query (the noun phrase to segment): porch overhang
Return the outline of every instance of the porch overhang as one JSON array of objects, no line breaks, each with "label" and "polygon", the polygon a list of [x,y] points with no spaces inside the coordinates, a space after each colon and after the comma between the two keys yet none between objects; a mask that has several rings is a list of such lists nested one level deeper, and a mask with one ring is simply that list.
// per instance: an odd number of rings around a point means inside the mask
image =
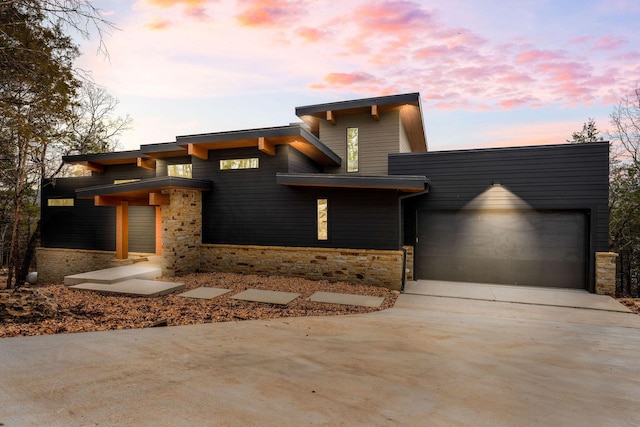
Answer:
[{"label": "porch overhang", "polygon": [[[203,191],[211,190],[213,182],[209,181],[178,177],[156,177],[127,183],[102,185],[82,188],[76,190],[76,196],[81,199],[94,199],[99,197],[105,200],[111,199],[115,201],[117,200],[138,201],[149,200],[153,194],[161,194],[162,190],[175,189],[187,189]],[[152,204],[142,204],[146,206]]]},{"label": "porch overhang", "polygon": [[342,188],[376,189],[385,190],[393,190],[410,193],[423,192],[429,189],[430,180],[424,176],[397,175],[389,176],[368,176],[346,175],[324,174],[304,174],[276,173],[277,184],[292,186],[319,187]]},{"label": "porch overhang", "polygon": [[129,206],[151,206],[156,208],[156,254],[160,255],[162,251],[162,229],[161,206],[170,204],[170,197],[165,190],[177,189],[205,191],[212,189],[212,182],[179,177],[160,177],[125,183],[104,185],[76,189],[76,196],[81,199],[94,199],[94,206],[112,206],[116,208],[116,259],[128,259],[128,243],[129,227],[128,223],[129,211]]}]

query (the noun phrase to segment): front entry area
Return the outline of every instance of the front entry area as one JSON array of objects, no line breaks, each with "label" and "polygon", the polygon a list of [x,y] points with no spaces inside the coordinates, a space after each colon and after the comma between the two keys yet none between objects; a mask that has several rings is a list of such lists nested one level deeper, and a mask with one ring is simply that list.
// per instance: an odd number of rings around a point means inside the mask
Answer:
[{"label": "front entry area", "polygon": [[417,219],[417,236],[415,260],[416,276],[419,279],[548,287],[585,289],[587,285],[587,250],[588,246],[587,227],[587,215],[580,211],[494,210],[420,210]]}]

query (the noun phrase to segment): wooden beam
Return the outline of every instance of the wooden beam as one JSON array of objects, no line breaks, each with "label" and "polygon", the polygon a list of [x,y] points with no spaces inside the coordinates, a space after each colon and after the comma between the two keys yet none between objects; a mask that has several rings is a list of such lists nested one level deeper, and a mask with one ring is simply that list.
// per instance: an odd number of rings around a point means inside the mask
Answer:
[{"label": "wooden beam", "polygon": [[121,201],[121,203],[116,206],[116,259],[128,259],[128,208],[129,206],[127,201]]},{"label": "wooden beam", "polygon": [[126,197],[112,196],[94,196],[94,206],[118,206],[121,202],[126,201],[129,206],[149,206],[149,200],[145,198]]},{"label": "wooden beam", "polygon": [[154,193],[149,193],[149,205],[152,206],[169,205],[170,203],[170,197],[168,194]]},{"label": "wooden beam", "polygon": [[155,231],[156,229],[155,236],[156,236],[155,241],[155,255],[162,255],[162,222],[161,207],[156,205],[155,210]]},{"label": "wooden beam", "polygon": [[380,119],[380,118],[377,105],[372,105],[371,108],[371,114],[374,119],[374,120],[379,121]]},{"label": "wooden beam", "polygon": [[137,166],[148,170],[155,170],[156,168],[156,160],[154,159],[147,159],[139,157],[137,159]]},{"label": "wooden beam", "polygon": [[88,170],[93,171],[91,172],[103,173],[104,169],[103,165],[88,161],[85,161],[77,163],[83,166]]},{"label": "wooden beam", "polygon": [[197,145],[197,144],[196,144],[191,143],[187,144],[187,149],[188,155],[194,156],[203,160],[207,160],[208,158],[208,151],[207,149]]},{"label": "wooden beam", "polygon": [[276,150],[274,144],[268,141],[266,141],[264,137],[259,137],[258,140],[258,146],[259,150],[267,154],[272,156],[276,154]]},{"label": "wooden beam", "polygon": [[327,120],[331,122],[334,125],[336,125],[337,121],[335,113],[333,111],[329,110],[328,112],[327,110],[326,116]]}]

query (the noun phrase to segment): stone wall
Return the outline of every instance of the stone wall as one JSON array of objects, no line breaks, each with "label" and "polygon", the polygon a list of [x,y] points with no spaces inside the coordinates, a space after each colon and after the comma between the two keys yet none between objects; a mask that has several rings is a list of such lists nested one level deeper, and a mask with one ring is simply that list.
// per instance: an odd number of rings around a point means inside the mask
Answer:
[{"label": "stone wall", "polygon": [[170,196],[170,205],[161,205],[162,229],[162,267],[163,275],[168,277],[196,272],[200,267],[200,258],[199,254],[202,232],[202,203],[201,192],[196,190],[173,189],[162,192]]},{"label": "stone wall", "polygon": [[608,295],[615,298],[616,282],[616,259],[619,254],[608,252],[596,252],[596,266],[595,289],[595,294]]},{"label": "stone wall", "polygon": [[414,273],[415,269],[414,262],[414,246],[404,246],[403,248],[406,252],[405,275],[405,280],[410,281],[414,281]]},{"label": "stone wall", "polygon": [[201,257],[200,270],[207,272],[232,272],[248,274],[268,274],[299,277],[320,280],[339,281],[380,286],[395,290],[402,289],[404,251],[312,248],[204,244],[201,247]]},{"label": "stone wall", "polygon": [[38,248],[36,254],[37,259],[38,281],[39,284],[62,283],[65,276],[112,267],[112,262],[115,258],[115,251],[102,251],[54,248]]}]

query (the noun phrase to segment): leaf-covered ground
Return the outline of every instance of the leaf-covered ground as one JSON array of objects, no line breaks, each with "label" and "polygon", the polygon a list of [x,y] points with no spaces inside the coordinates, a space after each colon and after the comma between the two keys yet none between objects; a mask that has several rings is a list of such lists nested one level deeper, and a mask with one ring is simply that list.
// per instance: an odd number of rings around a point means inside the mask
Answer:
[{"label": "leaf-covered ground", "polygon": [[[53,285],[24,288],[17,291],[0,290],[0,337],[6,337],[126,329],[171,325],[181,325],[285,317],[339,315],[369,312],[389,308],[395,303],[398,293],[381,287],[349,284],[342,282],[314,281],[300,278],[272,277],[226,273],[201,273],[176,278],[171,280],[185,283],[187,289],[163,296],[150,298],[143,297],[110,295],[87,291],[72,290],[63,285]],[[311,302],[306,299],[317,291],[345,293],[385,297],[380,309],[343,305]],[[300,297],[285,306],[235,300],[228,297],[249,288],[301,293]],[[201,286],[233,289],[228,294],[208,300],[178,297],[177,294]]]}]

